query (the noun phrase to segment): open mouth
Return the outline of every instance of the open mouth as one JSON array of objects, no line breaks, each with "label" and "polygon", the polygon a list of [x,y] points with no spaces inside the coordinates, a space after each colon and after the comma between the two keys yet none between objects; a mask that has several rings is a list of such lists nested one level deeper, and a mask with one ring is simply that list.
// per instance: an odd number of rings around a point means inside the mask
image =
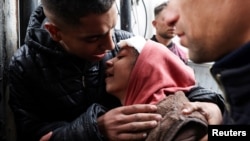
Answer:
[{"label": "open mouth", "polygon": [[106,73],[106,77],[112,77],[114,75],[108,71],[106,71],[105,75]]}]

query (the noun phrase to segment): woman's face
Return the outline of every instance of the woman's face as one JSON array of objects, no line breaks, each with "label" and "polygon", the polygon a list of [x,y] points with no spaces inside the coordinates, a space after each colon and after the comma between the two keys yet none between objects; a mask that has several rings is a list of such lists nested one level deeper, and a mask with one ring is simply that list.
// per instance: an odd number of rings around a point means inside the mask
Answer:
[{"label": "woman's face", "polygon": [[137,58],[137,56],[135,53],[135,49],[132,47],[131,47],[125,46],[127,47],[122,47],[117,56],[107,61],[106,64],[107,68],[106,72],[106,76],[107,76],[105,80],[106,82],[106,88],[107,92],[115,96],[121,100],[122,101],[123,101],[125,96],[127,87],[128,85],[129,77],[134,65]]}]

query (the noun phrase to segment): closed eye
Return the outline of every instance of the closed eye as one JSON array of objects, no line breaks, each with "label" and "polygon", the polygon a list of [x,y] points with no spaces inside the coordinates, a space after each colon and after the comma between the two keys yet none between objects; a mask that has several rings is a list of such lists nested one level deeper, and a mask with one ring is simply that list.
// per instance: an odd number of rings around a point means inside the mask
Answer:
[{"label": "closed eye", "polygon": [[121,48],[116,57],[118,58],[116,59],[121,59],[126,56],[127,56],[128,53],[127,48]]},{"label": "closed eye", "polygon": [[123,58],[125,56],[119,55],[117,57],[118,61],[119,60]]}]

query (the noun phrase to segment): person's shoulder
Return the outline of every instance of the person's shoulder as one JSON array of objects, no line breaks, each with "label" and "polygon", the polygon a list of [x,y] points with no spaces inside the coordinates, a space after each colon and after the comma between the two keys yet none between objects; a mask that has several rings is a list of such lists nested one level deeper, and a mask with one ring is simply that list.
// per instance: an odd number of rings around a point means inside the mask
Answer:
[{"label": "person's shoulder", "polygon": [[117,41],[129,38],[134,36],[134,34],[130,32],[124,30],[116,29],[115,28],[114,32],[116,40],[119,40]]},{"label": "person's shoulder", "polygon": [[34,60],[37,60],[37,53],[33,51],[32,50],[27,44],[24,44],[21,46],[16,50],[15,51],[12,56],[10,62],[10,63],[18,65],[17,64],[24,66],[26,66],[23,64],[30,64],[34,63]]},{"label": "person's shoulder", "polygon": [[31,13],[29,21],[27,26],[27,30],[34,28],[34,27],[39,28],[44,28],[43,26],[44,24],[47,20],[45,15],[43,11],[43,7],[42,5],[38,5],[35,10]]},{"label": "person's shoulder", "polygon": [[13,54],[13,57],[20,58],[30,53],[28,53],[29,51],[29,49],[27,45],[25,44],[23,45],[16,50]]},{"label": "person's shoulder", "polygon": [[153,36],[149,39],[156,42],[158,42],[155,35],[151,35]]},{"label": "person's shoulder", "polygon": [[16,50],[13,54],[9,63],[9,69],[10,69],[14,70],[13,69],[17,70],[26,66],[27,63],[25,62],[32,62],[32,60],[31,60],[28,46],[25,44],[23,45]]},{"label": "person's shoulder", "polygon": [[135,35],[131,32],[124,30],[118,29],[114,29],[115,34],[129,34],[134,36]]}]

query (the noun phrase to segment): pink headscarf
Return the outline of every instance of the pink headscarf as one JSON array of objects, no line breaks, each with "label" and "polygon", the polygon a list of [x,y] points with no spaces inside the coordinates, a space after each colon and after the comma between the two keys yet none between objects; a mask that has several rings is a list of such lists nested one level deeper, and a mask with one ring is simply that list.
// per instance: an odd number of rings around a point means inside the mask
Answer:
[{"label": "pink headscarf", "polygon": [[139,104],[155,104],[170,94],[174,94],[174,92],[179,91],[183,91],[185,92],[190,90],[195,84],[195,77],[192,68],[183,63],[179,58],[163,45],[154,41],[148,40],[141,51],[139,56],[129,78],[129,84],[127,92],[125,99],[124,105]]}]

